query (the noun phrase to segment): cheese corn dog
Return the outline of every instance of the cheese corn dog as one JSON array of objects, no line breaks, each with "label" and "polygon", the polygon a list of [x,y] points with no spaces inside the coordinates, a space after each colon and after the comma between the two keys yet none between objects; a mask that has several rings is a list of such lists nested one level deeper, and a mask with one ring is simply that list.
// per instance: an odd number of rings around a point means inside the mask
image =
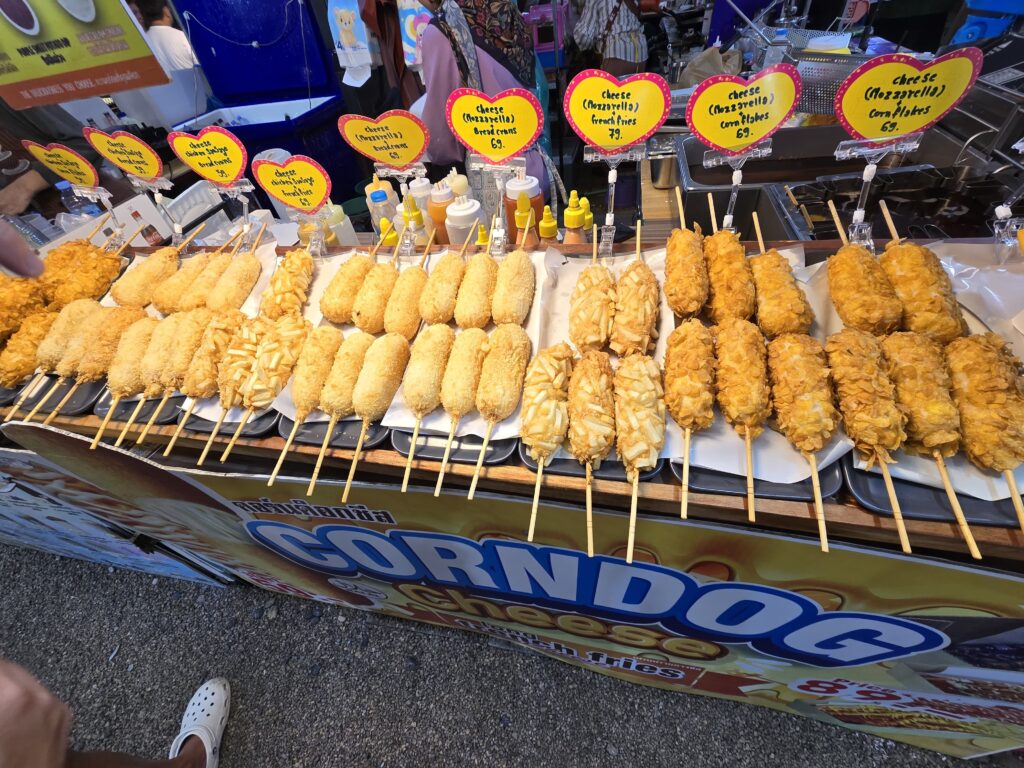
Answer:
[{"label": "cheese corn dog", "polygon": [[216,286],[220,278],[232,262],[234,255],[231,250],[212,253],[202,271],[195,278],[185,291],[180,295],[178,307],[181,312],[206,306],[210,295]]},{"label": "cheese corn dog", "polygon": [[50,372],[55,370],[76,332],[85,325],[89,317],[101,311],[99,303],[92,299],[77,299],[62,308],[52,326],[38,347],[36,353],[36,361],[42,371]]},{"label": "cheese corn dog", "polygon": [[81,383],[102,379],[107,373],[112,362],[122,336],[129,327],[145,315],[144,309],[137,307],[113,307],[106,315],[87,347],[78,365],[76,380]]},{"label": "cheese corn dog", "polygon": [[568,434],[570,451],[581,464],[591,464],[593,469],[599,469],[602,460],[608,456],[615,442],[615,406],[613,386],[614,376],[608,353],[593,350],[585,351],[580,360],[574,365],[570,379],[568,406],[569,424]]},{"label": "cheese corn dog", "polygon": [[252,291],[262,272],[262,266],[255,253],[250,251],[234,257],[215,283],[207,298],[207,307],[217,313],[241,308]]},{"label": "cheese corn dog", "polygon": [[657,280],[650,268],[641,259],[630,263],[620,275],[616,288],[616,301],[610,339],[610,348],[621,357],[636,353],[645,354],[653,347],[658,335],[657,327],[659,314],[659,288]]},{"label": "cheese corn dog", "polygon": [[54,311],[37,313],[27,316],[18,329],[9,339],[0,356],[0,386],[10,388],[15,387],[32,374],[37,368],[37,353],[39,346],[50,330],[59,315]]},{"label": "cheese corn dog", "polygon": [[876,459],[891,463],[890,453],[901,448],[907,437],[905,432],[906,416],[897,404],[895,388],[887,372],[881,344],[875,336],[867,332],[848,328],[829,337],[826,343],[828,363],[832,370],[838,402],[846,432],[870,467]]},{"label": "cheese corn dog", "polygon": [[160,321],[155,318],[146,316],[133,323],[121,336],[107,375],[107,382],[112,398],[125,399],[141,393],[145,387],[141,374],[141,361],[149,345],[153,332]]},{"label": "cheese corn dog", "polygon": [[287,252],[274,272],[267,287],[262,294],[260,306],[260,313],[273,320],[277,320],[287,314],[300,313],[305,305],[314,270],[314,261],[310,253],[304,249],[294,249]]},{"label": "cheese corn dog", "polygon": [[580,274],[574,287],[570,302],[569,331],[570,339],[580,352],[602,349],[608,342],[612,331],[616,300],[615,283],[610,271],[604,266],[593,265],[585,268]]},{"label": "cheese corn dog", "polygon": [[356,296],[352,311],[352,322],[361,330],[368,333],[377,334],[384,330],[384,318],[388,301],[400,274],[392,262],[376,263],[367,274]]},{"label": "cheese corn dog", "polygon": [[320,326],[309,333],[295,366],[291,387],[292,398],[296,409],[295,421],[300,423],[319,406],[324,385],[343,340],[342,332],[331,326]]},{"label": "cheese corn dog", "polygon": [[320,395],[319,409],[329,416],[338,419],[347,417],[353,413],[352,395],[357,379],[362,368],[366,353],[374,341],[374,336],[360,331],[355,331],[344,339],[334,360]]},{"label": "cheese corn dog", "polygon": [[531,343],[525,331],[517,324],[504,324],[498,326],[490,336],[487,345],[487,353],[483,361],[476,396],[476,408],[490,425],[510,417],[520,402],[526,368],[530,357]]},{"label": "cheese corn dog", "polygon": [[400,272],[386,305],[384,316],[384,330],[388,333],[399,333],[410,341],[415,337],[421,322],[419,307],[420,298],[428,279],[426,271],[417,265],[408,267]]},{"label": "cheese corn dog", "polygon": [[877,335],[882,335],[898,330],[903,310],[902,305],[879,262],[864,247],[857,245],[848,245],[843,247],[827,260],[829,292],[837,313],[847,328],[865,331]]},{"label": "cheese corn dog", "polygon": [[346,324],[352,322],[352,312],[356,297],[367,275],[373,269],[374,261],[369,255],[357,253],[342,264],[329,283],[320,301],[320,308],[325,318],[334,323]]},{"label": "cheese corn dog", "polygon": [[497,279],[498,266],[489,253],[482,251],[473,255],[468,262],[462,282],[459,288],[454,311],[454,318],[459,328],[483,328],[490,322],[492,301]]},{"label": "cheese corn dog", "polygon": [[462,331],[456,335],[442,381],[441,394],[441,403],[447,413],[455,422],[474,411],[483,361],[487,353],[488,338],[486,333],[478,328],[471,328]]},{"label": "cheese corn dog", "polygon": [[673,419],[682,429],[696,431],[708,428],[713,423],[716,361],[714,354],[714,339],[711,331],[698,320],[691,318],[682,322],[668,338],[665,359],[664,378],[665,400],[667,408]]},{"label": "cheese corn dog", "polygon": [[804,293],[795,278],[788,260],[774,249],[750,258],[749,263],[756,290],[757,324],[769,340],[784,334],[808,334],[814,319],[814,314]]},{"label": "cheese corn dog", "polygon": [[183,318],[183,313],[176,313],[166,317],[154,328],[148,345],[140,363],[140,376],[144,385],[144,396],[150,398],[161,394],[165,390],[161,383],[161,377],[164,371],[172,357],[178,331]]},{"label": "cheese corn dog", "polygon": [[949,278],[937,256],[927,248],[908,242],[899,244],[890,243],[879,260],[884,271],[902,306],[902,326],[904,330],[926,335],[938,342],[944,344],[967,334],[967,328]]},{"label": "cheese corn dog", "polygon": [[523,409],[521,419],[520,436],[531,458],[540,465],[547,465],[565,440],[569,425],[568,408],[569,388],[572,369],[573,351],[567,343],[563,342],[538,352],[528,366],[523,391]]},{"label": "cheese corn dog", "polygon": [[178,251],[170,246],[155,251],[137,266],[126,271],[111,287],[111,296],[120,306],[144,307],[151,303],[155,289],[173,276],[178,269],[179,263]]},{"label": "cheese corn dog", "polygon": [[749,431],[750,438],[754,439],[763,432],[764,424],[771,411],[771,400],[768,382],[765,341],[759,329],[749,321],[733,317],[725,317],[716,329],[715,349],[717,360],[717,400],[727,421],[742,435]]},{"label": "cheese corn dog", "polygon": [[180,388],[183,394],[195,399],[212,398],[217,392],[217,379],[220,362],[226,353],[229,343],[246,316],[239,310],[231,310],[223,313],[215,313],[204,330],[202,339],[191,360]]},{"label": "cheese corn dog", "polygon": [[408,341],[400,334],[390,333],[377,338],[367,350],[362,367],[353,390],[352,401],[355,414],[366,423],[377,421],[382,418],[390,405],[401,382],[410,354]]},{"label": "cheese corn dog", "polygon": [[685,318],[698,314],[707,301],[709,289],[709,282],[702,242],[703,238],[699,225],[694,224],[694,231],[684,228],[673,230],[667,242],[666,254],[664,291],[669,306],[676,315]]},{"label": "cheese corn dog", "polygon": [[721,230],[705,239],[703,245],[708,274],[709,288],[708,314],[716,324],[727,318],[748,319],[755,314],[755,286],[749,263],[746,258],[744,248],[735,233],[728,230]]},{"label": "cheese corn dog", "polygon": [[804,334],[782,334],[768,343],[768,363],[772,386],[773,401],[780,430],[797,449],[804,453],[817,453],[831,438],[839,424],[839,414],[834,406],[830,372],[823,347],[816,339]]},{"label": "cheese corn dog", "polygon": [[113,307],[101,307],[97,312],[90,314],[86,320],[74,330],[64,352],[55,368],[55,373],[62,378],[72,377],[77,375],[81,362],[106,323],[111,320]]},{"label": "cheese corn dog", "polygon": [[243,391],[243,404],[247,409],[261,410],[269,407],[288,382],[303,348],[305,340],[311,329],[309,321],[294,313],[283,315],[271,324],[258,347],[250,379],[245,383]]},{"label": "cheese corn dog", "polygon": [[201,252],[183,261],[180,268],[171,276],[155,288],[152,295],[153,306],[162,313],[169,314],[182,310],[182,302],[185,295],[189,292],[191,287],[209,264],[211,258],[210,254]]},{"label": "cheese corn dog", "polygon": [[637,473],[656,467],[665,438],[665,405],[661,371],[652,357],[637,354],[621,359],[614,378],[615,419],[617,428],[616,445],[617,454],[625,467],[627,476],[632,483]]},{"label": "cheese corn dog", "polygon": [[419,312],[426,324],[448,323],[453,319],[458,292],[466,269],[465,261],[456,253],[449,250],[432,267],[419,301]]},{"label": "cheese corn dog", "polygon": [[404,402],[416,418],[420,419],[436,409],[441,404],[441,387],[447,365],[456,336],[452,328],[446,324],[435,324],[427,327],[417,336],[412,346],[409,362],[404,375],[402,387]]},{"label": "cheese corn dog", "polygon": [[491,314],[495,324],[513,323],[520,325],[524,322],[533,304],[536,286],[535,268],[528,254],[522,250],[515,250],[505,256],[498,266],[492,300]]},{"label": "cheese corn dog", "polygon": [[220,405],[225,410],[242,404],[246,386],[251,378],[261,343],[274,324],[261,315],[242,322],[230,341],[218,369],[217,385]]}]

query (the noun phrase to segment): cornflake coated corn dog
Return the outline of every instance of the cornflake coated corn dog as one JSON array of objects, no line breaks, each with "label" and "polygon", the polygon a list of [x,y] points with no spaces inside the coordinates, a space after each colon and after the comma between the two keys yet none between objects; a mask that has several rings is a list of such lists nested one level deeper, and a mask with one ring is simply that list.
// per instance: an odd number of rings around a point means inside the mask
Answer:
[{"label": "cornflake coated corn dog", "polygon": [[402,389],[404,402],[416,419],[402,485],[402,492],[406,491],[413,461],[421,420],[440,405],[442,381],[455,338],[454,331],[446,324],[435,324],[425,328],[417,337],[412,346],[410,358],[403,380]]},{"label": "cornflake coated corn dog", "polygon": [[749,263],[746,258],[744,248],[733,231],[722,230],[704,239],[703,245],[708,274],[709,288],[708,308],[711,319],[717,324],[727,318],[748,319],[755,313],[755,286]]},{"label": "cornflake coated corn dog", "polygon": [[85,298],[98,299],[107,292],[121,269],[121,258],[119,254],[105,251],[87,241],[74,241],[58,247],[48,253],[44,261],[44,269],[39,281],[49,308],[56,310],[75,300]]},{"label": "cornflake coated corn dog", "polygon": [[22,322],[28,315],[43,311],[45,307],[43,291],[37,280],[24,278],[13,278],[0,274],[0,296],[4,297],[0,305],[0,344],[15,332]]},{"label": "cornflake coated corn dog", "polygon": [[827,260],[829,292],[837,313],[846,327],[879,335],[890,333],[899,329],[903,310],[902,305],[879,262],[864,247],[857,245],[845,245]]},{"label": "cornflake coated corn dog", "polygon": [[111,287],[111,296],[120,306],[144,307],[151,303],[155,289],[174,275],[178,269],[179,263],[178,249],[171,247],[165,247],[154,252],[136,267],[125,272]]},{"label": "cornflake coated corn dog", "polygon": [[414,265],[401,270],[388,299],[384,315],[384,331],[390,333],[399,333],[410,341],[415,337],[421,322],[419,307],[420,298],[429,277],[426,272],[420,265]]},{"label": "cornflake coated corn dog", "polygon": [[615,291],[615,306],[610,337],[610,348],[620,356],[627,356],[635,353],[644,354],[653,347],[658,335],[657,327],[659,312],[659,286],[654,274],[644,261],[637,259],[629,264],[620,275]]},{"label": "cornflake coated corn dog", "polygon": [[766,363],[765,340],[758,328],[748,321],[735,318],[726,318],[717,326],[715,347],[717,360],[717,399],[727,421],[742,435],[748,431],[753,440],[763,432],[765,422],[771,411],[771,401]]},{"label": "cornflake coated corn dog", "polygon": [[536,275],[534,266],[528,254],[523,250],[515,250],[505,256],[498,266],[492,303],[491,315],[495,324],[513,323],[520,325],[524,322],[533,304],[536,286]]},{"label": "cornflake coated corn dog", "polygon": [[814,320],[814,314],[804,293],[794,277],[788,260],[773,248],[750,259],[749,263],[756,290],[757,324],[769,340],[786,333],[807,334]]},{"label": "cornflake coated corn dog", "polygon": [[947,363],[941,346],[927,336],[908,332],[899,332],[886,337],[881,342],[889,376],[894,385],[897,403],[907,415],[906,431],[907,439],[904,448],[907,452],[931,457],[935,451],[947,458],[957,454],[960,444],[960,416],[951,394],[952,385]]},{"label": "cornflake coated corn dog", "polygon": [[198,253],[183,261],[181,267],[171,276],[155,288],[152,295],[153,306],[162,313],[169,314],[183,309],[182,302],[184,297],[209,264],[211,257],[210,253]]},{"label": "cornflake coated corn dog", "polygon": [[300,313],[308,298],[308,293],[314,270],[314,261],[310,253],[304,249],[294,249],[287,252],[271,277],[270,281],[261,298],[260,313],[273,320],[277,320],[287,314]]},{"label": "cornflake coated corn dog", "polygon": [[779,428],[789,441],[802,453],[811,454],[821,450],[831,438],[839,424],[839,414],[834,406],[830,372],[823,347],[816,339],[804,334],[782,334],[768,343],[768,364],[772,385],[772,395]]},{"label": "cornflake coated corn dog", "polygon": [[325,318],[334,323],[346,324],[352,322],[352,312],[356,297],[367,275],[374,267],[374,260],[367,254],[357,253],[343,263],[332,278],[320,300],[320,309]]},{"label": "cornflake coated corn dog", "polygon": [[252,291],[262,272],[262,266],[256,255],[256,249],[254,248],[246,252],[235,256],[221,274],[207,296],[206,306],[216,312],[221,312],[240,309]]},{"label": "cornflake coated corn dog", "polygon": [[683,227],[672,231],[667,243],[666,253],[664,289],[667,302],[675,315],[685,318],[698,314],[708,300],[709,282],[702,242],[703,238],[699,225],[695,224],[692,231]]},{"label": "cornflake coated corn dog", "polygon": [[39,346],[50,330],[58,316],[56,312],[41,312],[27,316],[18,329],[10,338],[0,355],[0,387],[13,388],[30,376],[37,369],[37,352]]},{"label": "cornflake coated corn dog", "polygon": [[468,262],[462,282],[459,288],[454,311],[454,318],[459,328],[483,328],[490,322],[492,301],[496,285],[498,266],[492,256],[484,250],[473,255]]},{"label": "cornflake coated corn dog", "polygon": [[352,310],[352,322],[362,331],[374,334],[382,332],[385,326],[385,315],[388,302],[399,276],[398,268],[390,261],[376,263],[367,274],[356,296]]},{"label": "cornflake coated corn dog", "polygon": [[582,352],[602,349],[608,342],[612,331],[616,300],[615,283],[610,271],[606,267],[596,264],[587,267],[581,272],[574,287],[570,302],[569,329],[570,340]]},{"label": "cornflake coated corn dog", "polygon": [[927,248],[908,242],[889,244],[879,261],[902,306],[902,326],[905,330],[923,334],[940,343],[947,343],[966,334],[967,328],[949,278],[936,255]]},{"label": "cornflake coated corn dog", "polygon": [[419,313],[427,324],[448,323],[453,319],[458,292],[466,269],[466,262],[455,252],[449,249],[432,267],[419,301]]}]

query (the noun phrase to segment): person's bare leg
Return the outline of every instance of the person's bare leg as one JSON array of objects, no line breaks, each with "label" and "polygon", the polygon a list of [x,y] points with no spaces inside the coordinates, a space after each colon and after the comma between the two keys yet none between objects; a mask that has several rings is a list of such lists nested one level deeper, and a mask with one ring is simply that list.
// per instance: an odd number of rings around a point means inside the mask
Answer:
[{"label": "person's bare leg", "polygon": [[172,759],[150,760],[120,753],[106,752],[68,752],[65,768],[206,768],[206,753],[202,743],[198,738],[192,737],[186,740],[178,756]]}]

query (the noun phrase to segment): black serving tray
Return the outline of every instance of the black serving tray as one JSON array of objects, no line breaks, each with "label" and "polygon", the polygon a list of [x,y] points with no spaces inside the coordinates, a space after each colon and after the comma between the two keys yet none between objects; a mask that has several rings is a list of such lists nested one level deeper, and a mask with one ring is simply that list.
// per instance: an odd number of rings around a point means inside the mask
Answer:
[{"label": "black serving tray", "polygon": [[[690,464],[689,489],[693,492],[739,496],[746,496],[746,477],[699,467]],[[791,501],[814,502],[812,479],[792,484],[776,483],[754,478],[754,495],[761,498]],[[834,462],[819,471],[819,477],[822,499],[834,496],[841,490],[843,480],[839,462]],[[673,475],[681,483],[683,463],[670,462]]]},{"label": "black serving tray", "polygon": [[[484,439],[476,436],[468,435],[463,437],[456,437],[453,441],[448,461],[476,465]],[[428,459],[438,461],[443,459],[447,435],[442,436],[435,434],[428,435],[421,432],[418,438],[415,455],[417,459]],[[518,441],[517,437],[506,439],[489,441],[484,460],[484,465],[494,465],[504,463],[514,452]],[[411,447],[412,431],[393,429],[391,433],[391,442],[394,449],[404,456],[408,457]]]},{"label": "black serving tray", "polygon": [[[337,421],[329,444],[330,448],[355,449],[362,425],[360,421]],[[319,422],[307,422],[301,425],[293,442],[309,445],[322,446],[329,422],[321,421]],[[371,424],[364,439],[363,450],[375,448],[387,439],[389,430],[377,424]],[[278,434],[286,439],[290,435],[294,422],[282,415],[278,423]]]},{"label": "black serving tray", "polygon": [[[107,381],[101,380],[81,384],[74,394],[62,408],[60,414],[66,416],[75,416],[89,413],[100,396],[105,390]],[[23,403],[19,415],[23,417],[34,408],[36,404],[48,394],[59,377],[53,374],[48,374],[41,387]],[[65,380],[44,406],[40,409],[39,413],[48,414],[59,404],[69,389],[73,384],[73,380]]]},{"label": "black serving tray", "polygon": [[[240,436],[254,438],[264,437],[274,431],[280,415],[277,411],[272,409],[257,417],[251,418],[244,427]],[[211,433],[217,423],[192,414],[185,425],[185,429],[206,434]],[[224,421],[218,434],[219,437],[228,438],[232,436],[237,428],[238,422],[230,422]]]},{"label": "black serving tray", "polygon": [[[586,467],[574,459],[557,459],[546,465],[543,473],[557,475],[577,477],[586,477]],[[624,482],[628,482],[624,466],[620,461],[602,461],[600,468],[592,471],[592,477],[602,479]],[[645,482],[654,478],[662,472],[665,463],[664,459],[659,459],[654,467],[640,474],[639,480]],[[538,463],[531,458],[525,445],[520,440],[519,453],[521,461],[531,470],[536,472]]]},{"label": "black serving tray", "polygon": [[[177,422],[186,396],[178,394],[169,398],[154,423],[158,425],[165,425]],[[111,423],[126,422],[131,416],[138,404],[138,398],[120,402],[111,417]],[[159,404],[162,396],[147,399],[135,419],[135,424],[146,424]],[[111,397],[108,389],[100,396],[94,407],[94,414],[103,419],[110,409]]]}]

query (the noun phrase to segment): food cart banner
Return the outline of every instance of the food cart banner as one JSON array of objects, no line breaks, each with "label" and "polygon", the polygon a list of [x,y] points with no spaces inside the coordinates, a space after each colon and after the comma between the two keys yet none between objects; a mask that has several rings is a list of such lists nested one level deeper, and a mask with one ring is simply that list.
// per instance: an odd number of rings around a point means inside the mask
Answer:
[{"label": "food cart banner", "polygon": [[814,540],[642,514],[636,527],[636,561],[623,562],[628,520],[623,513],[596,510],[594,524],[596,558],[586,557],[583,509],[542,503],[534,544],[524,543],[530,500],[480,494],[470,503],[457,490],[436,499],[426,490],[402,494],[392,485],[354,486],[348,505],[338,502],[345,466],[326,466],[313,497],[305,497],[306,479],[280,477],[271,489],[261,473],[227,475],[166,468],[112,448],[88,451],[88,440],[37,425],[8,424],[6,435],[122,499],[135,509],[117,516],[136,529],[199,551],[257,585],[317,600],[487,634],[557,659],[629,681],[674,691],[710,695],[790,712],[965,758],[1024,746],[1024,578],[981,568],[839,544],[825,555]]},{"label": "food cart banner", "polygon": [[0,97],[15,109],[58,103],[168,82],[168,77],[153,55],[137,22],[123,2],[92,0],[65,0],[41,2],[37,0],[3,0],[0,4]]}]

